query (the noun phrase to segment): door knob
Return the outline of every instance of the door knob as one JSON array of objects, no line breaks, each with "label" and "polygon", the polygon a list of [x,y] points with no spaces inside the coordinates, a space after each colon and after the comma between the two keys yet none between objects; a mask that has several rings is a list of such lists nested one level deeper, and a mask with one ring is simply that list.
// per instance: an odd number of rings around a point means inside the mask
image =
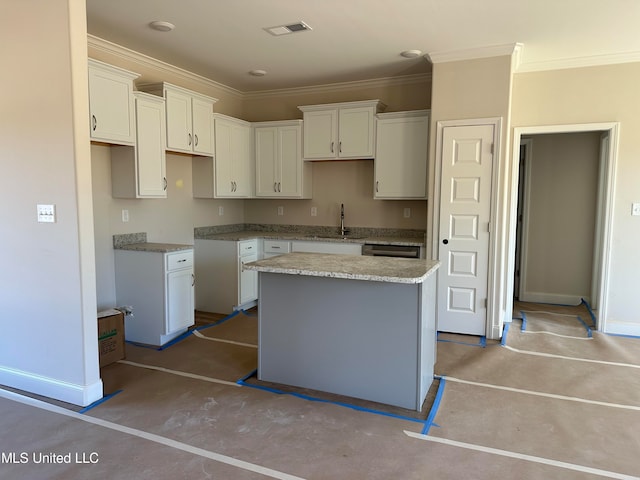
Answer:
[{"label": "door knob", "polygon": [[447,240],[449,239],[443,239],[443,244],[447,245],[449,241]]}]

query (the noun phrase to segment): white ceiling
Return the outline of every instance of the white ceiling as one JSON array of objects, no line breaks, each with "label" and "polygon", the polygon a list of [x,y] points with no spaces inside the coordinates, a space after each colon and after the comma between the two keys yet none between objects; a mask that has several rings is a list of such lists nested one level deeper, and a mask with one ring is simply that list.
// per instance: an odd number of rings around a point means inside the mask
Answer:
[{"label": "white ceiling", "polygon": [[[520,71],[635,61],[640,61],[640,0],[87,0],[88,33],[95,36],[211,79],[243,92],[299,87],[425,73],[430,72],[430,63],[423,57],[405,59],[399,55],[403,50],[418,49],[426,54],[447,53],[521,43]],[[277,37],[271,35],[262,28],[298,22],[304,20],[313,30]],[[171,32],[163,33],[150,29],[148,25],[153,20],[169,21],[177,27]],[[258,78],[247,74],[252,69],[265,69],[268,75]]]}]

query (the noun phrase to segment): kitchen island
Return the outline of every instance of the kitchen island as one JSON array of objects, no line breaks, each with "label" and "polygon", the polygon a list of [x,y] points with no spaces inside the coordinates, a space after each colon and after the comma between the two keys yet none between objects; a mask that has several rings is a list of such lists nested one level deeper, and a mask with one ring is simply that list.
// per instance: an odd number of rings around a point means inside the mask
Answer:
[{"label": "kitchen island", "polygon": [[246,264],[244,268],[259,271],[259,344],[258,379],[354,397],[419,411],[433,380],[433,367],[435,359],[435,285],[438,262],[426,260],[308,253],[292,253]]}]

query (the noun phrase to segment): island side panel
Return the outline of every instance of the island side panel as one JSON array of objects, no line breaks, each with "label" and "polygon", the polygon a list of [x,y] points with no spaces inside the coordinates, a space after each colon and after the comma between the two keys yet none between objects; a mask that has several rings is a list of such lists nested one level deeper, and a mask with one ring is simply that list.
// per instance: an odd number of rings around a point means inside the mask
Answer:
[{"label": "island side panel", "polygon": [[402,284],[259,272],[259,355],[258,378],[262,380],[307,388],[355,397],[420,411],[422,401],[416,401],[420,394],[421,372],[420,345],[422,298],[422,284]]},{"label": "island side panel", "polygon": [[433,381],[434,377],[434,366],[436,362],[437,349],[436,332],[436,282],[437,276],[435,273],[428,276],[421,285],[421,320],[420,351],[420,381],[418,402],[421,404],[424,400]]}]

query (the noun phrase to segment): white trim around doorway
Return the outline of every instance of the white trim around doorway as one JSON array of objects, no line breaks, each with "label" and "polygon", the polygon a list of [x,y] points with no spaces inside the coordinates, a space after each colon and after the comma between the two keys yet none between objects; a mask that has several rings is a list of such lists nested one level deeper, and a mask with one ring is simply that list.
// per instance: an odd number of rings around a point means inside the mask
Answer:
[{"label": "white trim around doorway", "polygon": [[505,277],[506,281],[505,310],[507,314],[505,318],[512,318],[512,303],[514,288],[515,249],[516,237],[519,170],[519,148],[514,147],[520,145],[522,135],[588,132],[600,131],[609,133],[609,150],[601,170],[600,188],[601,220],[596,237],[601,253],[597,267],[594,271],[599,273],[599,289],[596,302],[598,306],[596,321],[597,330],[607,332],[607,304],[609,285],[610,253],[613,219],[613,201],[615,197],[615,185],[620,123],[616,122],[542,126],[520,127],[514,128],[513,135],[511,167],[509,171],[510,181],[510,195],[503,199],[507,204],[509,214],[506,219],[505,232],[507,232],[507,241],[505,245],[507,252]]}]

